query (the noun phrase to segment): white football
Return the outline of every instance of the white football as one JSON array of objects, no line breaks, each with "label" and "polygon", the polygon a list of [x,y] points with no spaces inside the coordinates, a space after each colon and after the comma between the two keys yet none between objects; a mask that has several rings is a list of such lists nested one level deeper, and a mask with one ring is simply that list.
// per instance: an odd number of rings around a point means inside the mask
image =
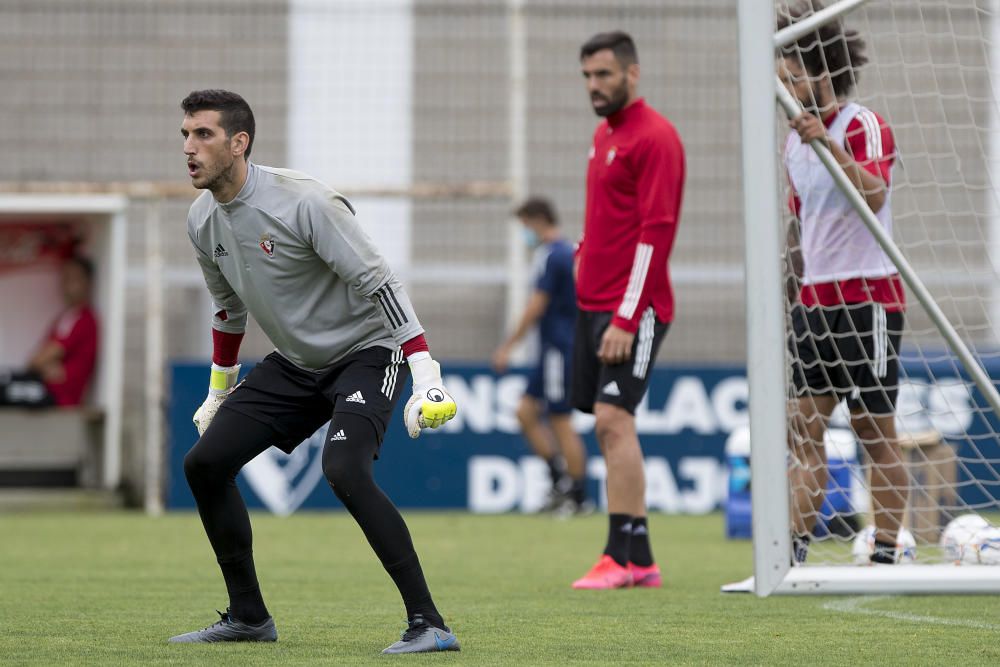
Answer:
[{"label": "white football", "polygon": [[[852,546],[852,552],[854,563],[860,565],[870,564],[870,557],[874,550],[876,528],[870,525],[859,532],[856,536]],[[898,531],[896,541],[897,563],[913,563],[916,559],[916,543],[912,534],[906,528],[902,528]]]},{"label": "white football", "polygon": [[970,549],[973,537],[977,531],[990,527],[989,523],[978,514],[970,513],[957,517],[948,523],[940,538],[940,544],[943,548],[946,558],[955,562],[977,562],[976,556],[971,556],[972,560],[967,560],[965,552]]},{"label": "white football", "polygon": [[1000,565],[1000,528],[988,525],[973,533],[962,553],[962,563],[988,565]]}]

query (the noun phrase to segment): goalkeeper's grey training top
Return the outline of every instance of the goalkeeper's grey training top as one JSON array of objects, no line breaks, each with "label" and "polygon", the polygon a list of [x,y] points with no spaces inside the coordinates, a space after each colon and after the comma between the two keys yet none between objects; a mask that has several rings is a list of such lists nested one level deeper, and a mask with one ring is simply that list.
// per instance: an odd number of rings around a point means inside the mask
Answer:
[{"label": "goalkeeper's grey training top", "polygon": [[407,294],[376,247],[355,219],[353,207],[343,196],[304,173],[249,164],[247,181],[233,201],[221,204],[206,190],[189,209],[188,230],[214,304],[212,327],[222,332],[241,333],[245,330],[248,310],[283,356],[301,368],[317,371],[358,350],[376,346],[393,349],[423,332]]}]

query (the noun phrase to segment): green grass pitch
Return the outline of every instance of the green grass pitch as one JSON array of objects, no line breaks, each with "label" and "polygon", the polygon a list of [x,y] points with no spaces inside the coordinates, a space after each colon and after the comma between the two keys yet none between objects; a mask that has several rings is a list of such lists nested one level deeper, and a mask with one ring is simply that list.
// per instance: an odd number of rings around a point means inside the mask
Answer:
[{"label": "green grass pitch", "polygon": [[206,626],[226,603],[222,581],[196,515],[184,513],[153,520],[137,514],[29,514],[0,517],[0,665],[99,665],[210,664],[246,665],[384,664],[400,662],[489,665],[646,664],[750,665],[811,664],[1000,665],[1000,599],[993,597],[758,598],[719,594],[719,585],[750,574],[750,543],[722,539],[722,517],[651,517],[653,548],[667,575],[663,590],[572,591],[568,584],[591,565],[603,544],[606,521],[602,515],[566,521],[527,516],[483,516],[408,512],[407,517],[437,603],[462,642],[463,652],[425,656],[381,656],[379,651],[398,637],[405,617],[397,593],[347,513],[304,514],[284,519],[255,514],[255,549],[262,588],[280,633],[277,645],[167,645],[169,635]]}]

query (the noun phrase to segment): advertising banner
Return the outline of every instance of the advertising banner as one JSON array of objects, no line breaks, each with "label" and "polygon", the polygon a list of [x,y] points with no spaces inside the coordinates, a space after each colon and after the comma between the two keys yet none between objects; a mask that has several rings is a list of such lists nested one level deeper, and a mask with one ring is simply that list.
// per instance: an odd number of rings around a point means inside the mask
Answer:
[{"label": "advertising banner", "polygon": [[[530,452],[519,434],[514,410],[527,382],[525,375],[516,371],[499,377],[484,365],[446,365],[443,380],[459,405],[458,417],[438,431],[426,431],[416,440],[411,440],[403,429],[400,404],[387,433],[375,471],[377,482],[400,507],[465,508],[478,512],[534,511],[544,503],[549,486],[547,466]],[[651,509],[671,513],[707,513],[717,508],[725,495],[723,452],[727,433],[746,422],[747,385],[742,368],[660,368],[654,369],[650,391],[637,412],[637,424],[646,457],[648,497]],[[286,514],[296,510],[341,507],[322,476],[321,455],[326,433],[325,426],[288,456],[273,448],[253,460],[237,480],[249,506]],[[207,364],[176,363],[172,365],[170,424],[170,474],[167,503],[172,508],[195,507],[183,474],[183,456],[198,438],[190,417],[204,399],[208,380]],[[604,465],[593,436],[592,419],[579,413],[575,418],[588,450],[589,495],[604,507]]]},{"label": "advertising banner", "polygon": [[[499,377],[484,365],[447,364],[443,380],[459,405],[459,415],[439,431],[425,431],[419,439],[411,440],[403,429],[400,404],[387,432],[375,473],[380,485],[400,507],[464,509],[485,513],[534,511],[543,504],[550,485],[546,464],[532,455],[519,434],[514,410],[527,382],[524,373],[514,372]],[[747,423],[747,386],[744,367],[696,366],[659,366],[652,373],[650,390],[637,411],[637,426],[646,460],[647,502],[652,512],[700,514],[710,512],[724,504],[727,493],[725,443],[730,433]],[[959,456],[998,460],[1000,449],[993,435],[998,425],[987,422],[975,405],[984,403],[978,394],[971,394],[952,366],[930,367],[907,362],[908,379],[900,389],[900,426],[914,433],[936,428],[959,449]],[[286,515],[300,509],[337,508],[341,506],[324,480],[320,460],[326,434],[325,426],[288,456],[273,447],[249,463],[237,480],[249,506]],[[206,395],[208,364],[174,363],[170,411],[170,474],[167,503],[169,508],[191,508],[195,505],[183,475],[183,456],[198,439],[190,418]],[[604,508],[604,464],[594,439],[592,418],[578,413],[574,418],[588,449],[588,492]],[[1000,495],[998,487],[960,483],[960,493],[967,502],[984,502],[984,495]],[[986,464],[963,466],[962,474],[987,476]],[[846,414],[837,414],[833,426],[846,426]],[[993,376],[1000,372],[1000,364],[986,370]]]}]

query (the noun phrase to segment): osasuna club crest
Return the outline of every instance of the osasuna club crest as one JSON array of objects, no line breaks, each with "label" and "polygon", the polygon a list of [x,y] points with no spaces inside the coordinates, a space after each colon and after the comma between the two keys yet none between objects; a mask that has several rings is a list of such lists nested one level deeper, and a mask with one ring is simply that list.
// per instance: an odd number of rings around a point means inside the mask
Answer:
[{"label": "osasuna club crest", "polygon": [[265,233],[260,236],[259,246],[269,258],[273,258],[276,240],[270,233]]}]

